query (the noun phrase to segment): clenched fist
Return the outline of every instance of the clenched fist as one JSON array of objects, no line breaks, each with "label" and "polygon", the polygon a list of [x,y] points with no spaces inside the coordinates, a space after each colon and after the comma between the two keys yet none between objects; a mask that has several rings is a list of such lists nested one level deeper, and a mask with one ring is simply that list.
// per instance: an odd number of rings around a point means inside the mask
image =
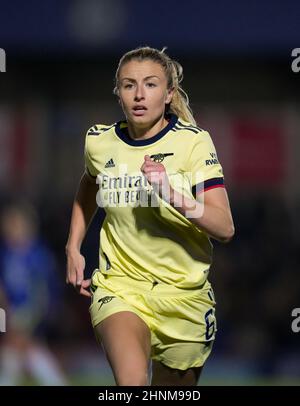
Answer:
[{"label": "clenched fist", "polygon": [[159,194],[159,196],[165,199],[168,199],[170,192],[170,187],[169,180],[165,168],[163,164],[152,161],[149,155],[144,156],[144,162],[141,168],[141,171],[152,186],[155,192]]}]

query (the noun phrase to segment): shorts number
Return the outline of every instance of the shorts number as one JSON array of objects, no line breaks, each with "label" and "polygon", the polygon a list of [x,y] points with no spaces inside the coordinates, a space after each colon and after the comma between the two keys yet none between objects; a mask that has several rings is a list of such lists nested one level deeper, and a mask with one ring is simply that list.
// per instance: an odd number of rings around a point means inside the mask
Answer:
[{"label": "shorts number", "polygon": [[[211,309],[205,313],[206,332],[205,334],[206,338],[207,341],[211,339],[213,336],[215,332],[215,324],[214,309]],[[210,319],[213,318],[212,320]]]}]

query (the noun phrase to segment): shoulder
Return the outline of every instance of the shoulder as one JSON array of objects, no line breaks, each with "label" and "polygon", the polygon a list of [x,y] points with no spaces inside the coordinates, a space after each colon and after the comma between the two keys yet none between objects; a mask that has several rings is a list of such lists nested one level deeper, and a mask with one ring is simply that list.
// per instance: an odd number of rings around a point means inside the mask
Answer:
[{"label": "shoulder", "polygon": [[112,129],[116,126],[116,123],[108,125],[104,124],[96,124],[89,128],[86,133],[86,136],[97,137],[100,135],[105,133]]},{"label": "shoulder", "polygon": [[199,126],[184,120],[182,118],[178,118],[178,119],[174,128],[175,128],[175,130],[183,132],[190,135],[193,134],[197,134],[201,135],[206,132],[205,130],[199,127]]},{"label": "shoulder", "polygon": [[100,145],[103,146],[103,144],[110,144],[114,137],[115,129],[117,123],[109,125],[103,124],[96,124],[88,129],[85,135],[85,149],[87,156],[92,155],[99,149]]},{"label": "shoulder", "polygon": [[118,123],[108,125],[104,124],[96,124],[89,128],[86,133],[85,138],[84,153],[86,169],[86,173],[88,173],[93,178],[97,176],[99,172],[99,163],[102,162],[103,156],[110,151],[115,148],[114,144],[116,137],[115,133],[116,131],[116,127]]},{"label": "shoulder", "polygon": [[211,137],[209,131],[200,127],[199,126],[179,118],[174,128],[175,133],[180,137],[180,140],[184,139],[184,143],[185,142],[193,149],[195,146],[200,147],[205,145],[209,145],[214,144]]},{"label": "shoulder", "polygon": [[174,127],[173,132],[174,130],[177,135],[180,135],[180,138],[184,137],[189,139],[187,140],[190,145],[195,144],[204,143],[212,140],[208,131],[194,124],[184,120],[180,118],[179,117],[176,124]]}]

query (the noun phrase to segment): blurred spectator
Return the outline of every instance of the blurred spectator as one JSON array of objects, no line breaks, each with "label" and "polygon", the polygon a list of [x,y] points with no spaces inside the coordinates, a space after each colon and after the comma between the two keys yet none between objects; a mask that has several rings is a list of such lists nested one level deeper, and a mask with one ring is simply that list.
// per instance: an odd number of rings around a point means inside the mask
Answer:
[{"label": "blurred spectator", "polygon": [[5,309],[7,316],[7,332],[3,335],[0,348],[0,385],[18,385],[25,381],[29,372],[29,377],[34,379],[38,384],[47,385],[62,385],[67,382],[55,358],[47,347],[44,337],[52,316],[56,314],[59,296],[54,259],[49,249],[38,238],[38,221],[37,216],[33,208],[27,204],[14,204],[4,209],[1,216],[2,243],[0,247],[0,306]]}]

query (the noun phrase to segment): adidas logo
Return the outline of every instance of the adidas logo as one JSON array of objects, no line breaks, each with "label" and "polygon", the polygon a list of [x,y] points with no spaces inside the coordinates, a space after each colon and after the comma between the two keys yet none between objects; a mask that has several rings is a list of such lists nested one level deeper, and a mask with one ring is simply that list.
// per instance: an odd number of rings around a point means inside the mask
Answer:
[{"label": "adidas logo", "polygon": [[108,168],[115,167],[115,164],[112,158],[105,164],[105,168]]}]

